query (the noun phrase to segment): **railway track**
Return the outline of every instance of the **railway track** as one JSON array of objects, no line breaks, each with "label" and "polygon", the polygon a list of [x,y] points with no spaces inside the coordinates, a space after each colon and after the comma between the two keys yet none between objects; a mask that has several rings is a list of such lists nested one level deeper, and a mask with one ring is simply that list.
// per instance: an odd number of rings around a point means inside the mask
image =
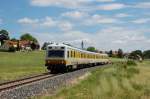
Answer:
[{"label": "railway track", "polygon": [[28,77],[21,79],[16,80],[3,83],[0,84],[0,92],[8,90],[14,88],[22,86],[28,84],[42,80],[47,79],[45,78],[49,78],[57,75],[55,74],[44,73],[39,75]]}]

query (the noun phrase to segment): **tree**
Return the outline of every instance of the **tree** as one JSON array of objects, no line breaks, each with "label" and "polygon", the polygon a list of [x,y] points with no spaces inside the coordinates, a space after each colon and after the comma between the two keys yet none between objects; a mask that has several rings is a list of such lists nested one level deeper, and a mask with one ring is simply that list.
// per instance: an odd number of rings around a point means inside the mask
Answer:
[{"label": "tree", "polygon": [[88,47],[87,50],[88,51],[95,52],[96,50],[96,48],[91,46],[92,47]]},{"label": "tree", "polygon": [[50,43],[49,42],[45,42],[42,47],[41,49],[44,50],[46,50],[46,48]]},{"label": "tree", "polygon": [[38,43],[37,39],[28,33],[24,34],[20,37],[20,40],[27,40],[35,42],[33,43]]},{"label": "tree", "polygon": [[5,30],[1,30],[0,33],[0,42],[2,46],[4,44],[4,40],[8,40],[9,39],[9,35],[8,31]]},{"label": "tree", "polygon": [[143,58],[143,54],[141,50],[134,50],[136,51],[132,51],[129,56],[129,58],[134,59],[139,59],[139,57]]},{"label": "tree", "polygon": [[13,41],[17,41],[17,39],[16,38],[12,38],[9,40]]},{"label": "tree", "polygon": [[108,53],[109,57],[112,57],[113,55],[113,51],[111,49]]},{"label": "tree", "polygon": [[31,49],[34,50],[38,47],[37,46],[33,41],[31,44]]},{"label": "tree", "polygon": [[150,59],[150,50],[147,50],[143,52],[143,55],[144,59]]},{"label": "tree", "polygon": [[0,34],[3,34],[8,36],[9,34],[10,33],[6,30],[3,30],[3,28],[0,32]]},{"label": "tree", "polygon": [[123,58],[123,50],[122,49],[118,49],[118,58]]}]

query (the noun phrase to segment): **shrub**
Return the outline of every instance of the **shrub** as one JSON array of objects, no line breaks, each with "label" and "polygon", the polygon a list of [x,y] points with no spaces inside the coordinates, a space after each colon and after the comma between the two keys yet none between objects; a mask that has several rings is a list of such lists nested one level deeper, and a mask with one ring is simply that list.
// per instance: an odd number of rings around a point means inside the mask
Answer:
[{"label": "shrub", "polygon": [[15,52],[16,50],[16,48],[12,46],[10,47],[9,48],[9,52]]},{"label": "shrub", "polygon": [[136,66],[137,65],[135,61],[133,60],[128,60],[127,63],[128,66]]},{"label": "shrub", "polygon": [[128,67],[127,72],[132,75],[134,74],[138,74],[140,72],[138,68],[137,68],[131,67],[133,68],[129,68]]}]

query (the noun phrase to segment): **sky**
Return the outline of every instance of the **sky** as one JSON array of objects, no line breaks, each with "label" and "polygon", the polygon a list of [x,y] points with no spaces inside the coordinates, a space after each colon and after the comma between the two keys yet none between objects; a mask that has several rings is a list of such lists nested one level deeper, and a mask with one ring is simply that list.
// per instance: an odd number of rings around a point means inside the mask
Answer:
[{"label": "sky", "polygon": [[83,40],[85,47],[93,46],[100,50],[116,50],[120,48],[126,51],[130,51],[138,49],[142,50],[146,50],[150,49],[150,0],[1,0],[0,7],[0,29],[5,29],[9,31],[11,38],[18,38],[25,33],[29,33],[38,39],[38,40],[41,45],[45,42],[69,43],[79,48]]}]

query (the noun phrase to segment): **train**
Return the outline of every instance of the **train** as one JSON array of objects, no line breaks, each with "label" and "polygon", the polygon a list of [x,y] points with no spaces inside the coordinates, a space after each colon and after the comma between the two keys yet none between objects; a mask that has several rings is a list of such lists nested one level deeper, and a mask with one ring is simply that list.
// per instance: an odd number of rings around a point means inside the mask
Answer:
[{"label": "train", "polygon": [[67,72],[73,70],[82,68],[86,68],[92,66],[107,64],[111,63],[110,62],[108,55],[106,54],[99,53],[93,52],[88,51],[84,50],[74,47],[61,43],[54,43],[49,45],[48,45],[46,49],[46,52],[45,65],[49,71],[51,71],[53,73],[63,72]]}]

